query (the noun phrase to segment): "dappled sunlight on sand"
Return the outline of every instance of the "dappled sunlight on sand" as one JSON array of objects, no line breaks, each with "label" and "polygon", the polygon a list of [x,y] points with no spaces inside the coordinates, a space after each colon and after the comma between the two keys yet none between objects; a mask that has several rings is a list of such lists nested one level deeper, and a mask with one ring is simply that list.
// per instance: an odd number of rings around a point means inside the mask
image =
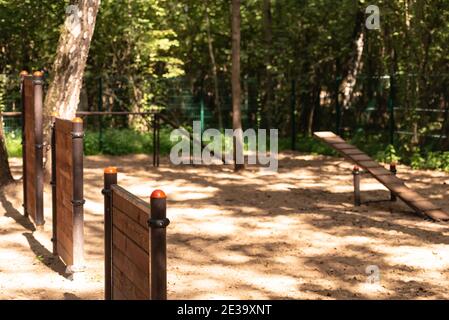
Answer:
[{"label": "dappled sunlight on sand", "polygon": [[[51,210],[50,187],[46,185],[45,212],[47,224],[43,231],[34,231],[22,214],[21,183],[0,191],[0,298],[103,299],[103,168],[110,165],[119,167],[118,182],[147,202],[153,189],[163,189],[168,196],[168,217],[172,221],[167,231],[168,242],[168,295],[170,299],[364,299],[421,299],[426,298],[449,299],[449,228],[447,224],[433,223],[413,214],[402,202],[378,202],[353,208],[352,165],[340,158],[285,153],[280,155],[279,173],[262,171],[256,166],[248,166],[247,170],[239,174],[234,173],[231,166],[172,166],[163,157],[160,169],[153,168],[151,157],[140,155],[122,157],[88,156],[85,161],[85,231],[86,271],[82,279],[72,282],[63,275],[63,266],[51,255]],[[449,182],[448,175],[440,172],[418,171],[399,165],[399,174],[407,183],[449,210],[443,195],[449,194],[444,181]],[[369,200],[389,200],[389,192],[372,178],[362,176],[362,199]],[[377,265],[381,273],[381,283],[369,284],[366,266]],[[20,159],[13,159],[15,177],[20,177]]]}]

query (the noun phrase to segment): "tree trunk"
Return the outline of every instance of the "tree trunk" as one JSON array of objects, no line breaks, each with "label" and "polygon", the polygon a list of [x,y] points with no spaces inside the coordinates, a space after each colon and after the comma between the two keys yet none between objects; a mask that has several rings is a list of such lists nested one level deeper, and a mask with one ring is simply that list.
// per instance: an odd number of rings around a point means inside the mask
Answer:
[{"label": "tree trunk", "polygon": [[214,52],[213,41],[211,35],[211,30],[209,14],[209,1],[207,0],[206,3],[206,8],[205,12],[206,20],[207,32],[208,46],[212,67],[212,72],[214,84],[214,102],[217,109],[218,120],[219,124],[219,129],[223,129],[223,122],[221,109],[220,98],[219,86],[218,79],[218,70]]},{"label": "tree trunk", "polygon": [[[82,87],[84,72],[88,56],[91,41],[95,27],[96,19],[101,0],[71,0],[69,5],[66,10],[66,19],[59,40],[55,62],[51,71],[52,79],[45,99],[44,108],[44,140],[46,145],[50,145],[50,118],[55,112],[60,118],[72,120],[75,117],[79,102],[80,94]],[[48,174],[49,169],[48,162],[50,161],[46,161],[46,171]],[[48,149],[45,155],[45,159],[48,159]]]},{"label": "tree trunk", "polygon": [[83,77],[92,37],[94,31],[97,14],[101,0],[72,0],[70,4],[67,16],[65,22],[58,44],[57,55],[52,70],[53,77],[45,101],[45,111],[47,116],[51,116],[52,112],[56,112],[60,118],[67,119],[74,119],[79,102],[80,92],[82,88]]},{"label": "tree trunk", "polygon": [[343,94],[342,108],[346,110],[349,106],[352,100],[358,75],[362,68],[362,58],[364,49],[365,39],[363,20],[364,17],[363,12],[359,11],[356,21],[354,32],[354,52],[348,63],[348,69],[346,77],[342,80],[340,90]]},{"label": "tree trunk", "polygon": [[264,36],[265,48],[265,96],[264,111],[264,115],[266,119],[266,123],[267,129],[272,127],[272,116],[273,112],[272,108],[273,94],[273,85],[272,72],[271,70],[273,61],[272,56],[272,41],[273,43],[272,24],[271,0],[264,0],[263,7]]},{"label": "tree trunk", "polygon": [[240,0],[232,0],[232,73],[232,90],[233,118],[233,129],[240,131],[235,136],[233,143],[234,148],[234,168],[236,172],[245,168],[244,164],[236,161],[241,155],[236,154],[242,152],[243,154],[243,137],[241,117],[241,97],[240,68],[240,54],[241,32],[240,25],[241,21],[240,4]]},{"label": "tree trunk", "polygon": [[3,118],[0,114],[0,187],[12,182],[13,178],[10,169],[8,159],[8,155],[6,147],[6,143],[5,138],[3,126]]}]

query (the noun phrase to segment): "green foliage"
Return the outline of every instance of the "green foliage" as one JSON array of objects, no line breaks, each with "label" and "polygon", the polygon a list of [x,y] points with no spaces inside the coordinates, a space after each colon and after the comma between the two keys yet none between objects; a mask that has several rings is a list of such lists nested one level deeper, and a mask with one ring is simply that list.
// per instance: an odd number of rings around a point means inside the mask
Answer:
[{"label": "green foliage", "polygon": [[22,155],[22,145],[21,132],[17,130],[6,134],[6,145],[9,157],[21,157]]},{"label": "green foliage", "polygon": [[[131,129],[108,129],[103,132],[102,141],[102,150],[100,150],[100,137],[98,131],[87,131],[84,142],[85,155],[95,155],[99,154],[112,155],[144,154],[152,154],[153,150],[153,138],[151,134],[142,133]],[[169,132],[166,130],[161,130],[161,145],[160,150],[161,154],[168,154],[172,145],[169,139]]]},{"label": "green foliage", "polygon": [[[306,153],[326,155],[331,156],[335,156],[336,154],[333,150],[324,144],[318,141],[312,137],[306,136],[298,136],[297,145],[297,151]],[[291,141],[284,140],[285,142],[281,144],[280,151],[287,145],[287,149],[291,147]]]},{"label": "green foliage", "polygon": [[397,162],[401,161],[401,157],[398,155],[398,151],[396,149],[393,145],[388,145],[384,150],[378,151],[375,155],[376,160],[381,162],[388,163]]},{"label": "green foliage", "polygon": [[[330,0],[299,1],[295,0],[269,1],[271,24],[267,26],[264,1],[248,0],[241,3],[242,115],[263,127],[278,128],[282,136],[280,148],[289,148],[291,83],[292,77],[297,80],[297,106],[298,144],[300,151],[325,154],[334,153],[307,136],[314,130],[327,130],[335,127],[335,92],[338,79],[344,78],[353,67],[357,35],[363,30],[365,37],[360,71],[349,108],[343,110],[342,125],[355,144],[364,151],[382,161],[400,160],[418,167],[445,168],[445,152],[449,147],[449,126],[447,122],[449,69],[447,44],[449,40],[449,4],[448,0],[418,1],[390,0],[363,1],[345,0],[337,2]],[[231,37],[229,1],[181,0],[102,0],[87,65],[84,91],[89,108],[98,103],[98,76],[103,79],[103,110],[126,111],[141,111],[163,108],[175,121],[184,124],[196,116],[186,112],[197,100],[201,93],[207,97],[206,113],[216,120],[218,112],[215,97],[218,88],[218,102],[226,125],[230,123],[230,105]],[[0,84],[0,106],[9,112],[21,109],[16,75],[23,68],[30,70],[44,67],[51,70],[66,6],[70,1],[39,0],[0,0],[0,74],[9,74],[11,81]],[[151,148],[151,139],[132,131],[107,130],[104,135],[103,152],[114,154],[133,152],[148,152]],[[381,31],[363,29],[364,9],[370,4],[379,5],[381,12]],[[388,146],[390,121],[389,105],[395,108],[396,129],[409,135],[398,135],[396,147]],[[99,154],[98,132],[92,132],[86,138],[86,153]],[[135,119],[120,126],[139,129],[145,126]],[[430,140],[424,136],[441,135],[447,138]],[[423,113],[421,109],[434,109],[439,112]],[[272,35],[272,41],[266,40],[268,30]],[[245,127],[256,126],[248,121]],[[417,137],[410,138],[410,131]]]}]

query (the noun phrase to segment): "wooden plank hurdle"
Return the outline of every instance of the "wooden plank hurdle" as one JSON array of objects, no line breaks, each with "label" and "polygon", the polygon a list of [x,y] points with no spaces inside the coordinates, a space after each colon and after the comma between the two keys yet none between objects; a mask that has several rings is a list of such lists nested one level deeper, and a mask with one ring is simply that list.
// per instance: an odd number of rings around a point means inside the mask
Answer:
[{"label": "wooden plank hurdle", "polygon": [[[315,132],[314,136],[344,156],[344,157],[362,168],[387,188],[391,193],[391,200],[395,200],[398,197],[416,212],[424,215],[438,221],[445,221],[449,220],[449,214],[443,211],[441,207],[435,205],[416,192],[407,187],[403,181],[396,177],[396,169],[394,165],[388,170],[383,167],[357,148],[347,143],[343,139],[332,132]],[[356,166],[353,171],[354,177],[354,184],[355,204],[360,205],[360,170]]]},{"label": "wooden plank hurdle", "polygon": [[151,194],[151,204],[149,204],[117,185],[117,168],[106,168],[104,174],[104,187],[103,191],[105,207],[105,300],[167,300],[166,239],[166,228],[170,222],[166,217],[166,197],[163,191],[157,190]]},{"label": "wooden plank hurdle", "polygon": [[84,265],[84,223],[83,206],[85,202],[83,195],[83,123],[80,118],[76,118],[72,121],[57,118],[53,118],[52,133],[52,185],[53,249],[53,253],[59,256],[66,265],[68,274],[83,271]]},{"label": "wooden plank hurdle", "polygon": [[36,226],[40,227],[45,225],[43,207],[43,191],[44,187],[43,176],[43,125],[42,121],[43,103],[43,74],[40,72],[36,72],[31,76],[24,72],[21,73],[22,115],[22,124],[23,150],[22,154],[23,166],[23,187],[24,209],[24,214],[32,219]]}]

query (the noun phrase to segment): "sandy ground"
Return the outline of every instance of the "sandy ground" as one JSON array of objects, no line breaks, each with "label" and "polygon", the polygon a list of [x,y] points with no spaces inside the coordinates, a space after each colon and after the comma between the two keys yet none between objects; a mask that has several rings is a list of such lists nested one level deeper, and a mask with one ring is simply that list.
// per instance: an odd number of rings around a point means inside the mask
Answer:
[{"label": "sandy ground", "polygon": [[[172,222],[168,229],[168,299],[445,299],[449,299],[449,225],[428,221],[414,214],[403,203],[375,202],[389,197],[388,191],[374,180],[366,177],[362,180],[364,201],[374,201],[357,209],[352,206],[352,185],[351,164],[338,158],[283,153],[280,160],[280,168],[277,174],[263,172],[253,166],[240,175],[234,174],[229,166],[196,167],[190,166],[174,167],[165,158],[160,169],[151,168],[151,158],[141,155],[122,157],[86,157],[85,162],[85,243],[87,270],[82,278],[72,281],[64,275],[64,266],[51,255],[51,211],[50,186],[46,186],[45,204],[46,228],[36,231],[22,213],[22,186],[19,182],[0,191],[0,299],[103,299],[103,199],[101,193],[103,168],[109,165],[119,166],[119,183],[147,201],[152,189],[159,188],[165,190],[169,198],[168,216]],[[448,211],[449,175],[441,172],[417,171],[400,165],[398,176]],[[372,281],[366,270],[371,265],[380,271],[380,281]],[[21,177],[20,159],[11,159],[15,177]]]}]

